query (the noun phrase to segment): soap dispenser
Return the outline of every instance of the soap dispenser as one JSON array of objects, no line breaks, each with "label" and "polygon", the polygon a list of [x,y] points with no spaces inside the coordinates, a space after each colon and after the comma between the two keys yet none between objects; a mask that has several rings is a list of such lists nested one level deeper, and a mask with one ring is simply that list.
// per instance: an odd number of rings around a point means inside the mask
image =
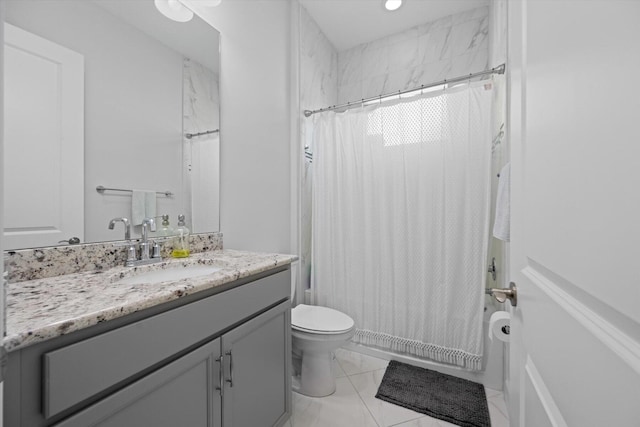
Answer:
[{"label": "soap dispenser", "polygon": [[185,219],[184,215],[178,215],[178,224],[174,231],[173,247],[172,254],[173,258],[182,258],[190,256],[189,237],[190,233],[188,229],[185,224]]},{"label": "soap dispenser", "polygon": [[160,237],[171,237],[174,235],[174,231],[172,227],[170,225],[169,219],[169,215],[162,215],[162,225],[160,229],[157,234]]}]

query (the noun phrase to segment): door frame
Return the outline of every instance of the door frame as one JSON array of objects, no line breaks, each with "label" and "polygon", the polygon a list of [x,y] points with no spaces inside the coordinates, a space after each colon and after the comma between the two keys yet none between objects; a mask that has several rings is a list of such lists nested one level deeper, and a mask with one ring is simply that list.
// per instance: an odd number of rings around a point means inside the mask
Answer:
[{"label": "door frame", "polygon": [[[0,82],[4,81],[4,2],[0,1]],[[4,338],[5,326],[5,282],[4,277],[0,281],[0,339]],[[0,174],[0,230],[4,230],[4,174]],[[4,415],[3,410],[3,376],[4,362],[0,361],[0,398],[0,427],[2,427]],[[4,164],[4,119],[0,123],[0,164]],[[0,117],[4,117],[4,85],[0,83]],[[4,254],[4,250],[5,244],[3,236],[4,233],[0,233],[0,250]],[[0,271],[4,271],[4,255],[0,258]],[[0,343],[0,352],[4,351],[4,347]]]}]

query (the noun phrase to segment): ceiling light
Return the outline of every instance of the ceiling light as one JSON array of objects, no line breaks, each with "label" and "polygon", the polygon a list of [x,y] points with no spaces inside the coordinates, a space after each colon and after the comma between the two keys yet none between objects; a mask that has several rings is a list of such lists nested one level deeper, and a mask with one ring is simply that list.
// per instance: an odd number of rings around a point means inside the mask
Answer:
[{"label": "ceiling light", "polygon": [[194,13],[183,5],[179,0],[153,0],[156,7],[163,15],[172,20],[179,22],[186,22],[192,19],[194,15]]},{"label": "ceiling light", "polygon": [[385,8],[390,11],[394,11],[398,9],[402,4],[402,0],[386,0],[384,4]]}]

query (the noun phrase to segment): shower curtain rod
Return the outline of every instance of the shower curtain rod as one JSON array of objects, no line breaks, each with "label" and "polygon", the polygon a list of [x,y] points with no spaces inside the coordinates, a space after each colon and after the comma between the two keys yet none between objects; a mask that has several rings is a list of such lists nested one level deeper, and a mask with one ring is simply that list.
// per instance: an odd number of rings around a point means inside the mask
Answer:
[{"label": "shower curtain rod", "polygon": [[353,105],[362,104],[379,99],[393,96],[397,96],[408,93],[433,87],[460,82],[487,75],[498,74],[504,74],[506,66],[504,63],[491,69],[450,79],[445,79],[441,81],[432,83],[411,89],[380,95],[360,100],[332,106],[315,110],[304,110],[305,117],[309,117],[314,114],[327,111],[339,110],[340,109],[347,108]]}]

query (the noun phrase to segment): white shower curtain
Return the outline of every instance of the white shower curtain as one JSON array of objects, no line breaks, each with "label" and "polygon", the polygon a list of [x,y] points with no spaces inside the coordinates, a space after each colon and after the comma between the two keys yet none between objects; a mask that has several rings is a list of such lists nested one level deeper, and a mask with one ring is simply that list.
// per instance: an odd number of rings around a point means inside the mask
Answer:
[{"label": "white shower curtain", "polygon": [[357,329],[354,341],[461,366],[473,370],[482,370],[482,320],[489,227],[491,138],[490,127],[491,85],[475,84],[341,113],[326,112],[314,116],[312,283],[316,303],[343,311],[355,320]]}]

